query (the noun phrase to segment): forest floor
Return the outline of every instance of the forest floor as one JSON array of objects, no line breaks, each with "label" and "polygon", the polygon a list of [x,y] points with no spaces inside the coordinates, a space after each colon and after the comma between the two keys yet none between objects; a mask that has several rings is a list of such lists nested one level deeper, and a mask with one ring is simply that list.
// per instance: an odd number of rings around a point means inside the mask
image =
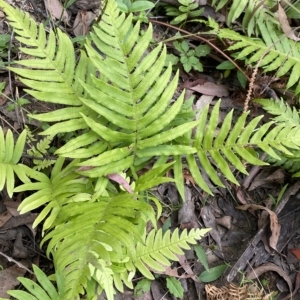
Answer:
[{"label": "forest floor", "polygon": [[[184,292],[182,299],[300,299],[298,289],[300,285],[299,261],[300,257],[300,226],[299,199],[300,182],[278,167],[248,167],[249,175],[236,174],[240,187],[224,180],[225,188],[213,187],[214,196],[208,195],[197,186],[188,170],[184,169],[186,199],[183,203],[173,183],[162,184],[153,191],[164,205],[163,214],[158,225],[165,228],[196,228],[207,227],[212,228],[208,237],[199,242],[200,248],[187,251],[169,271],[161,275],[147,287],[147,283],[135,278],[140,283],[134,292],[129,290],[122,294],[117,294],[115,299],[163,300],[180,299],[174,295],[166,282],[166,276],[177,274]],[[174,70],[180,69],[180,81],[178,92],[186,88],[186,99],[194,96],[194,107],[199,110],[208,104],[212,106],[221,98],[220,124],[228,112],[233,109],[237,112],[243,112],[248,87],[244,78],[251,77],[251,71],[241,64],[245,76],[238,78],[235,71],[216,67],[227,60],[223,54],[224,46],[217,38],[203,35],[200,40],[194,33],[206,30],[205,25],[199,22],[176,25],[169,25],[172,18],[166,15],[162,3],[179,7],[178,0],[166,1],[157,1],[155,9],[151,10],[147,16],[154,27],[153,39],[157,42],[164,41],[168,48],[168,59],[174,63]],[[17,276],[32,276],[25,267],[29,268],[33,262],[51,275],[54,266],[46,257],[44,250],[39,248],[40,230],[31,227],[38,213],[18,214],[16,200],[21,201],[24,195],[16,194],[12,200],[3,192],[0,204],[0,264],[2,268],[0,275],[0,297],[7,297],[6,291],[18,287]],[[10,4],[27,12],[37,21],[56,26],[67,32],[79,49],[84,36],[89,34],[90,26],[99,17],[98,0],[77,0],[63,13],[60,1],[49,1],[47,8],[42,0],[7,0]],[[0,116],[3,129],[11,126],[18,130],[26,123],[39,132],[40,124],[28,119],[27,112],[51,111],[51,106],[26,103],[18,110],[12,109],[7,97],[25,99],[26,95],[21,84],[16,76],[9,73],[1,63],[0,57],[0,82],[7,83],[3,93],[6,97],[0,95]],[[285,81],[281,82],[281,89],[275,86],[271,75],[267,76],[259,70],[252,98],[271,97],[268,95],[283,96],[292,106],[296,104],[296,99],[290,91],[283,93]],[[4,13],[0,12],[0,53],[4,62],[10,59],[17,59],[18,53],[16,49],[10,49],[10,38],[14,44],[14,37],[7,25]],[[202,17],[215,19],[220,25],[225,27],[226,9],[217,11],[205,1],[198,1],[203,9]],[[188,61],[186,50],[185,60],[180,61],[185,47],[196,51],[198,45],[205,54]],[[252,118],[263,113],[261,107],[250,102],[249,107]],[[179,33],[188,36],[176,43],[170,39]],[[278,233],[276,251],[270,246],[276,230]],[[206,47],[213,45],[221,51],[213,49],[209,52]],[[236,207],[248,204],[250,209],[246,210]],[[59,22],[61,15],[66,22]],[[239,23],[234,24],[239,31]],[[51,13],[54,19],[49,22]],[[103,295],[98,299],[106,299]],[[267,113],[264,120],[268,120]]]}]

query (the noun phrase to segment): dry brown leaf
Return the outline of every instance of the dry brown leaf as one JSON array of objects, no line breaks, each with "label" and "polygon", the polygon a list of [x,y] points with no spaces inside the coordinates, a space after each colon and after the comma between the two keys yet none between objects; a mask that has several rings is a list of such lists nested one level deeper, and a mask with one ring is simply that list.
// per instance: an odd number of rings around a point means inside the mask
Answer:
[{"label": "dry brown leaf", "polygon": [[0,229],[12,216],[12,214],[8,211],[6,211],[0,214]]},{"label": "dry brown leaf", "polygon": [[228,90],[226,86],[207,81],[202,84],[198,84],[198,85],[191,87],[189,87],[187,88],[198,92],[202,94],[207,95],[221,97],[225,97],[229,95],[229,94]]},{"label": "dry brown leaf", "polygon": [[[176,255],[181,266],[184,270],[186,274],[184,274],[184,275],[193,279],[193,280],[198,282],[198,278],[197,280],[196,276],[191,268],[191,267],[187,260],[186,259],[185,255],[180,255],[176,254]],[[180,278],[183,278],[181,275]]]},{"label": "dry brown leaf", "polygon": [[232,223],[232,217],[230,216],[222,216],[224,217],[216,218],[216,222],[217,224],[222,226],[228,229],[231,229]]},{"label": "dry brown leaf", "polygon": [[295,41],[299,41],[300,39],[300,38],[296,36],[293,30],[290,26],[285,12],[283,8],[282,8],[280,4],[278,4],[278,19],[282,29],[286,36],[291,39]]},{"label": "dry brown leaf", "polygon": [[8,268],[7,268],[0,272],[0,297],[6,298],[10,298],[10,297],[6,292],[13,289],[21,283],[17,280],[17,277],[25,275],[26,271],[24,268],[21,268],[16,265],[14,265]]},{"label": "dry brown leaf", "polygon": [[280,169],[279,169],[274,172],[270,173],[270,171],[268,170],[262,170],[253,180],[248,190],[249,191],[261,186],[266,186],[266,187],[279,184],[283,184],[285,180],[285,176],[284,172]]},{"label": "dry brown leaf", "polygon": [[266,263],[254,269],[247,275],[247,279],[252,280],[256,279],[260,276],[266,272],[271,271],[277,272],[286,282],[288,285],[290,292],[292,292],[292,283],[290,278],[283,269],[273,263]]},{"label": "dry brown leaf", "polygon": [[79,11],[75,19],[73,26],[73,31],[75,36],[80,36],[85,35],[89,32],[90,26],[96,17],[96,14],[92,13],[94,12],[86,11]]},{"label": "dry brown leaf", "polygon": [[272,233],[269,239],[269,243],[270,247],[276,250],[276,246],[279,238],[281,225],[278,223],[278,219],[276,214],[272,211],[264,206],[252,204],[248,204],[244,205],[238,206],[235,208],[242,210],[246,210],[251,209],[256,210],[260,209],[264,210],[268,212],[270,216],[270,228]]},{"label": "dry brown leaf", "polygon": [[59,0],[47,0],[45,1],[47,8],[52,16],[59,20],[61,19],[64,23],[68,24],[70,17]]}]

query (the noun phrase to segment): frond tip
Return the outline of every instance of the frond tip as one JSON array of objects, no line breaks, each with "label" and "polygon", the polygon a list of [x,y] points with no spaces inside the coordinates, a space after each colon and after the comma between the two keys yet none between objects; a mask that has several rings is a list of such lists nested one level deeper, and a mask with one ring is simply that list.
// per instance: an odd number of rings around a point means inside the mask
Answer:
[{"label": "frond tip", "polygon": [[153,229],[148,235],[145,244],[139,243],[137,245],[136,255],[133,260],[133,263],[140,272],[146,277],[150,279],[155,279],[149,270],[149,267],[156,272],[164,272],[166,267],[171,265],[171,260],[178,261],[176,254],[184,254],[183,249],[190,249],[190,246],[187,244],[196,244],[198,240],[202,238],[210,229],[209,228],[203,229],[193,229],[189,232],[185,229],[180,235],[177,227],[172,234],[170,230],[166,231],[163,236],[161,228],[157,231]]}]

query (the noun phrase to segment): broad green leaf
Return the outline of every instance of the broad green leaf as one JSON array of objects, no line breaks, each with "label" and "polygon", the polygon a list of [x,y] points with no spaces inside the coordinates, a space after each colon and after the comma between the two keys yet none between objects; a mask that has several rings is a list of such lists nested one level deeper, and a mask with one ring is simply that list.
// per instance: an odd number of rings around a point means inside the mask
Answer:
[{"label": "broad green leaf", "polygon": [[184,290],[180,282],[177,278],[168,276],[166,279],[167,287],[170,293],[176,297],[180,298],[181,299],[183,298]]},{"label": "broad green leaf", "polygon": [[221,276],[222,276],[225,271],[228,267],[227,265],[221,265],[214,267],[204,271],[198,276],[198,279],[202,282],[206,283],[211,282],[216,280]]},{"label": "broad green leaf", "polygon": [[138,12],[147,10],[153,8],[155,6],[153,2],[142,0],[144,1],[137,1],[133,2],[129,8],[129,12]]},{"label": "broad green leaf", "polygon": [[194,248],[195,251],[198,259],[202,264],[207,272],[208,270],[209,272],[209,268],[207,260],[207,253],[206,255],[205,251],[202,246],[198,245],[195,245]]}]

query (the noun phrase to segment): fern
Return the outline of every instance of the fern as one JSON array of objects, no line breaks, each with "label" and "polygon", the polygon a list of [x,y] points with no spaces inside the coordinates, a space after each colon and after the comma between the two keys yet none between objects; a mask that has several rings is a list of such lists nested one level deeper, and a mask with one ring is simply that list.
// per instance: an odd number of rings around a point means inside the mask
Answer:
[{"label": "fern", "polygon": [[[144,229],[147,221],[151,221],[155,227],[156,219],[152,206],[144,202],[144,191],[158,184],[173,180],[162,176],[174,163],[160,163],[147,173],[139,177],[135,173],[141,165],[155,156],[181,155],[187,153],[195,153],[195,149],[187,145],[179,145],[175,142],[191,130],[198,123],[193,121],[186,123],[186,119],[191,119],[191,104],[183,106],[183,92],[174,104],[169,105],[177,86],[178,74],[172,79],[171,66],[164,70],[166,50],[160,45],[147,55],[143,56],[153,35],[151,26],[143,36],[139,36],[140,27],[139,23],[132,29],[132,15],[120,14],[114,1],[108,2],[105,13],[99,25],[95,27],[91,36],[93,45],[87,40],[86,47],[87,54],[82,52],[78,65],[75,65],[74,51],[68,38],[59,30],[56,36],[51,30],[47,42],[43,26],[38,27],[30,18],[0,1],[18,35],[19,41],[28,46],[20,49],[26,53],[36,58],[18,63],[26,68],[11,68],[28,87],[27,92],[39,100],[68,106],[55,112],[32,116],[38,120],[56,123],[42,133],[49,136],[68,131],[83,130],[82,134],[68,143],[55,153],[59,156],[49,177],[42,172],[23,167],[34,182],[26,182],[15,189],[14,192],[33,191],[31,195],[24,199],[19,208],[22,213],[39,208],[43,209],[33,225],[36,226],[43,221],[44,242],[48,243],[47,256],[52,255],[57,275],[64,276],[63,299],[76,299],[81,294],[86,293],[89,299],[98,285],[98,291],[105,290],[108,299],[113,299],[114,290],[113,283],[121,290],[123,284],[132,287],[131,279],[136,269],[132,267],[138,243],[144,244]],[[136,179],[135,194],[119,193],[104,176],[125,170],[130,167]],[[196,236],[200,237],[205,233],[197,229],[188,241],[194,242]],[[173,244],[181,247],[187,245],[179,238],[174,237]],[[149,201],[153,200],[157,207],[157,211],[161,214],[161,207],[156,199],[147,197]],[[66,166],[64,157],[75,158]],[[126,266],[122,268],[118,265],[126,262]]]},{"label": "fern", "polygon": [[[300,59],[299,61],[300,53],[299,42],[295,42],[289,39],[281,32],[277,32],[273,25],[269,23],[258,23],[262,35],[262,39],[257,38],[255,39],[243,36],[236,32],[228,29],[223,29],[215,30],[215,32],[220,38],[234,41],[234,44],[227,49],[230,51],[240,51],[235,55],[235,59],[245,60],[246,64],[258,64],[258,66],[264,68],[264,72],[276,71],[276,77],[280,78],[284,75],[289,74],[289,79],[286,85],[287,90],[296,84],[295,92],[296,94],[300,93],[300,85],[298,73],[298,70],[300,66]],[[215,27],[215,21],[210,20],[211,27]]]},{"label": "fern", "polygon": [[7,16],[17,35],[15,38],[28,47],[21,47],[19,50],[35,59],[18,60],[18,64],[27,68],[11,68],[12,71],[19,75],[23,82],[30,88],[25,90],[37,100],[66,105],[68,107],[34,117],[38,120],[48,122],[58,122],[50,128],[55,134],[61,132],[70,132],[87,127],[85,122],[81,119],[80,113],[87,113],[87,109],[80,101],[80,96],[86,96],[84,89],[80,84],[80,80],[89,81],[88,75],[95,72],[84,52],[82,52],[79,63],[75,67],[75,52],[71,40],[57,28],[57,36],[51,29],[48,38],[46,38],[46,33],[42,23],[38,28],[34,20],[19,10],[14,9],[1,0],[1,5],[5,10]]},{"label": "fern", "polygon": [[171,264],[170,260],[178,261],[178,257],[175,255],[178,254],[182,255],[185,253],[180,249],[190,249],[187,243],[192,244],[197,244],[196,239],[197,240],[204,236],[210,229],[202,230],[201,232],[196,230],[192,230],[188,233],[186,229],[179,235],[177,228],[170,236],[170,231],[167,231],[163,236],[161,228],[159,231],[152,230],[148,235],[145,243],[138,243],[135,257],[133,259],[133,263],[138,269],[145,277],[150,279],[154,279],[153,275],[149,271],[149,269],[145,266],[151,266],[151,268],[158,272],[164,272],[166,266],[170,266]]},{"label": "fern", "polygon": [[271,122],[265,124],[259,127],[258,125],[263,116],[257,117],[253,119],[246,125],[246,120],[248,113],[240,116],[233,127],[232,120],[233,110],[226,116],[219,131],[215,134],[217,129],[220,100],[212,111],[209,121],[207,122],[208,106],[201,112],[193,146],[197,149],[197,155],[187,155],[187,159],[189,167],[194,179],[200,187],[209,193],[211,192],[201,173],[198,168],[196,158],[197,158],[210,179],[217,185],[224,186],[214,166],[229,180],[238,185],[238,183],[231,170],[231,166],[242,173],[247,174],[246,170],[243,163],[247,162],[254,165],[266,165],[266,163],[258,159],[256,153],[252,151],[254,145],[276,160],[281,160],[280,156],[275,152],[278,151],[286,155],[292,155],[292,149],[298,150],[300,145],[300,139],[298,135],[300,128],[299,124],[288,124],[284,123],[278,124]]},{"label": "fern", "polygon": [[53,140],[53,136],[48,136],[36,143],[36,146],[32,146],[28,151],[27,149],[27,154],[33,157],[33,162],[35,165],[34,169],[36,170],[40,170],[46,168],[47,168],[55,163],[55,160],[51,159],[36,159],[38,158],[42,158],[47,154],[47,150],[50,148],[50,144]]},{"label": "fern", "polygon": [[0,190],[2,190],[5,184],[9,197],[12,197],[15,184],[15,179],[14,174],[16,174],[23,183],[30,182],[23,165],[18,163],[21,158],[23,151],[26,139],[26,129],[21,133],[16,143],[14,143],[13,133],[9,129],[7,132],[5,137],[2,128],[0,128],[0,143],[1,147],[0,156]]},{"label": "fern", "polygon": [[257,26],[258,23],[277,23],[277,21],[274,17],[274,15],[271,11],[271,8],[273,8],[274,4],[272,1],[250,0],[213,0],[211,5],[215,6],[217,11],[221,9],[226,5],[230,5],[226,19],[227,26],[229,26],[237,19],[243,14],[243,18],[242,25],[244,31],[247,31],[249,37],[255,31],[257,36],[260,32]]},{"label": "fern", "polygon": [[52,170],[50,178],[46,175],[40,172],[34,170],[27,167],[26,169],[27,175],[36,181],[34,182],[27,182],[15,188],[13,192],[30,191],[37,191],[23,200],[19,207],[20,212],[23,213],[30,211],[42,206],[46,205],[34,222],[32,226],[36,226],[47,217],[47,219],[43,225],[43,230],[49,229],[63,206],[68,203],[83,200],[90,200],[91,196],[87,193],[89,192],[87,179],[83,178],[79,178],[79,175],[75,173],[77,160],[73,161],[62,169],[64,162],[64,158],[58,158]]},{"label": "fern", "polygon": [[[34,273],[40,285],[33,281],[29,279],[19,277],[18,279],[23,285],[30,293],[23,291],[8,291],[8,294],[19,300],[37,300],[41,299],[46,300],[56,300],[63,299],[64,295],[59,293],[54,286],[41,269],[34,265],[33,266]],[[57,280],[60,290],[61,286],[61,280]]]},{"label": "fern", "polygon": [[[147,196],[147,190],[163,182],[175,181],[182,196],[184,192],[182,173],[182,155],[186,158],[191,172],[198,185],[207,192],[212,193],[203,178],[203,170],[199,171],[198,162],[215,185],[222,185],[218,172],[222,173],[225,178],[238,184],[233,174],[232,167],[246,174],[245,162],[258,165],[266,164],[258,159],[252,148],[256,147],[276,159],[280,158],[277,153],[291,155],[291,151],[300,149],[299,125],[270,122],[259,127],[260,116],[246,124],[247,114],[241,115],[234,126],[232,122],[233,111],[227,115],[219,131],[217,131],[219,102],[214,108],[208,121],[208,106],[203,110],[198,121],[193,121],[192,101],[183,103],[184,93],[172,102],[177,87],[178,73],[173,77],[171,66],[165,69],[166,49],[161,44],[145,55],[152,37],[152,26],[141,36],[139,23],[132,27],[132,14],[126,16],[119,12],[115,1],[109,1],[101,20],[94,28],[76,65],[73,46],[68,37],[60,31],[50,31],[47,39],[42,24],[38,27],[29,17],[0,0],[2,6],[17,34],[19,41],[25,45],[21,50],[33,58],[18,62],[22,67],[10,67],[28,87],[27,92],[40,101],[63,104],[67,107],[48,113],[31,116],[39,120],[56,123],[42,133],[47,138],[63,132],[78,131],[78,135],[55,152],[58,158],[49,176],[39,171],[22,166],[23,184],[15,188],[15,192],[32,191],[31,195],[24,199],[19,208],[23,213],[36,209],[42,210],[34,224],[36,226],[43,221],[44,244],[48,243],[47,255],[53,257],[59,294],[65,300],[73,300],[84,294],[91,299],[104,290],[109,300],[113,299],[116,288],[122,291],[124,286],[132,287],[132,279],[137,271],[152,279],[149,269],[160,272],[179,253],[204,235],[208,230],[193,230],[188,234],[185,230],[180,236],[177,230],[172,234],[168,231],[163,235],[154,227],[162,209],[157,199]],[[130,193],[124,192],[108,179],[124,173],[134,179],[135,187]],[[23,137],[17,141],[12,161],[15,165],[21,154]],[[6,146],[7,151],[13,149],[13,140],[8,136],[5,142],[0,136],[0,144]],[[156,158],[156,162],[150,170],[141,176],[138,171]],[[155,229],[146,237],[145,228],[149,220]],[[175,179],[163,177],[174,166]],[[5,161],[10,162],[10,154],[5,155]],[[70,159],[71,163],[65,164],[66,158]],[[168,161],[171,155],[175,161]],[[191,133],[195,127],[195,136]],[[61,286],[61,278],[65,279]]]},{"label": "fern", "polygon": [[[279,123],[293,125],[298,127],[300,123],[299,112],[295,107],[291,108],[288,104],[281,99],[280,101],[276,100],[266,99],[256,99],[255,102],[261,104],[264,110],[268,111],[272,115],[272,119],[276,122]],[[280,158],[280,160],[275,159],[271,157],[267,157],[266,161],[274,166],[279,166],[292,174],[296,177],[300,177],[300,152],[297,148],[297,150],[291,150],[292,155],[277,153]]]},{"label": "fern", "polygon": [[255,102],[261,104],[264,110],[265,110],[274,116],[274,115],[277,117],[272,117],[273,120],[277,122],[281,122],[286,124],[298,126],[300,123],[299,111],[294,107],[292,109],[282,98],[280,101],[276,100],[268,99],[255,99],[254,103]]}]

